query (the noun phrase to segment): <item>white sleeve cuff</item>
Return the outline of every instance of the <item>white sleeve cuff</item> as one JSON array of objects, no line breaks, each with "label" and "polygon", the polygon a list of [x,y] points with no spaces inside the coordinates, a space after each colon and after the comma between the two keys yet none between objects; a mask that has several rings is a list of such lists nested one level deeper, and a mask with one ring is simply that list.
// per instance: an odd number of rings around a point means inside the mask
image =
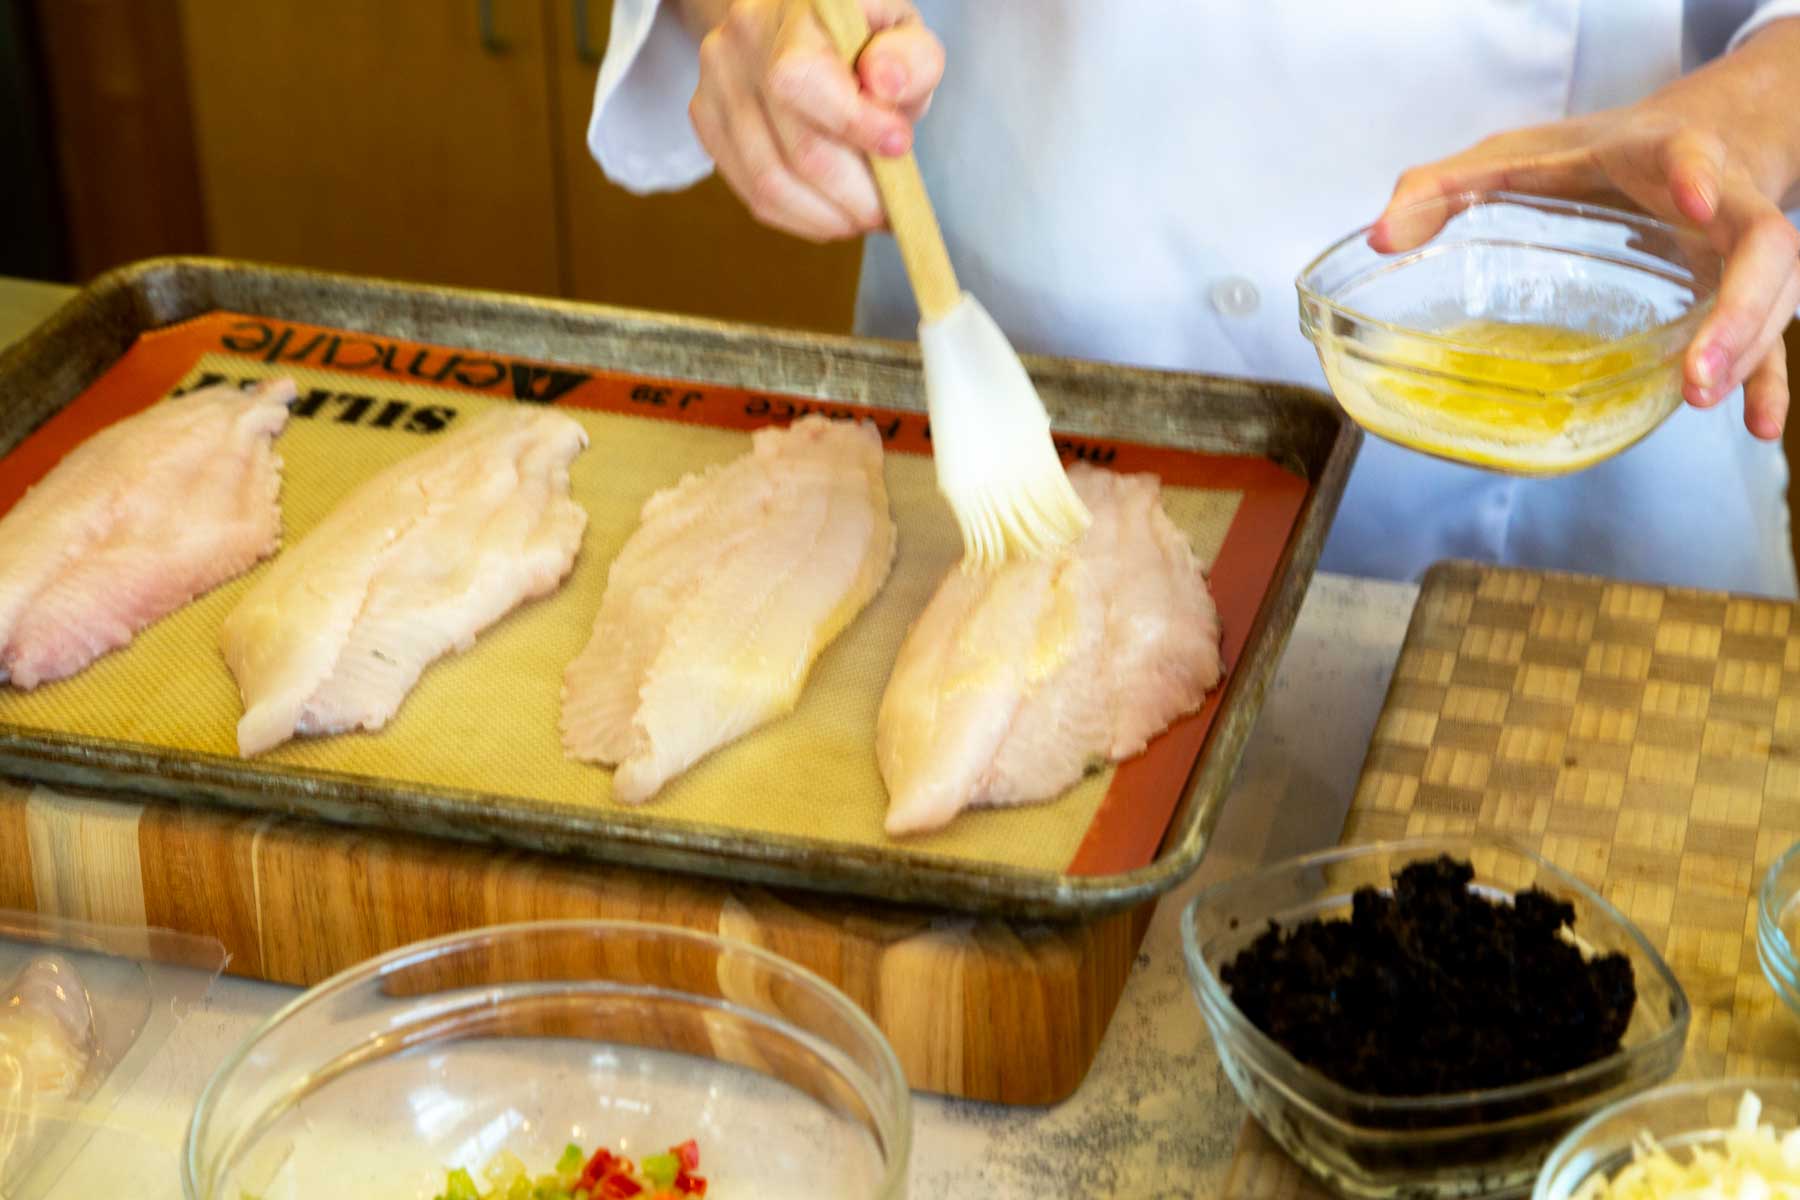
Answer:
[{"label": "white sleeve cuff", "polygon": [[711,173],[714,165],[692,130],[687,110],[698,81],[698,59],[696,43],[681,22],[673,4],[649,0],[615,0],[608,45],[599,72],[588,134],[589,150],[611,182],[637,194],[686,188]]},{"label": "white sleeve cuff", "polygon": [[1727,52],[1737,49],[1748,37],[1773,22],[1781,19],[1800,16],[1800,0],[1761,0],[1754,14],[1733,36],[1727,48]]}]

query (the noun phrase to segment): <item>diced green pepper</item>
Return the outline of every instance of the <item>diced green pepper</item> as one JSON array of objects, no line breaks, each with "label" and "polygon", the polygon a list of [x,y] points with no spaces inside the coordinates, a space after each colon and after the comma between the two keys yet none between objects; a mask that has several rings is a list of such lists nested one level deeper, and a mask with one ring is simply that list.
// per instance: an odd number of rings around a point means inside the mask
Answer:
[{"label": "diced green pepper", "polygon": [[641,1160],[640,1167],[643,1173],[659,1188],[667,1188],[673,1185],[675,1177],[682,1167],[680,1161],[674,1154],[664,1153],[647,1156]]},{"label": "diced green pepper", "polygon": [[480,1200],[480,1195],[472,1177],[466,1169],[459,1168],[449,1172],[445,1194],[445,1200]]},{"label": "diced green pepper", "polygon": [[504,1197],[515,1180],[526,1177],[527,1171],[525,1163],[511,1152],[503,1150],[492,1158],[482,1170],[482,1177],[488,1189],[482,1194],[486,1197]]},{"label": "diced green pepper", "polygon": [[555,1169],[558,1175],[568,1177],[578,1175],[586,1161],[587,1156],[577,1145],[570,1143],[565,1149],[555,1165]]}]

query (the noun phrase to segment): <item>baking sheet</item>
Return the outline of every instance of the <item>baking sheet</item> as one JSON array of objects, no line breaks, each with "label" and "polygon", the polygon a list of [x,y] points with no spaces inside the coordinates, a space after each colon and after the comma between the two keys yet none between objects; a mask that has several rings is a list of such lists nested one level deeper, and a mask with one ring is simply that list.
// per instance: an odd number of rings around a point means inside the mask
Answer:
[{"label": "baking sheet", "polygon": [[[281,441],[287,538],[297,538],[358,480],[489,403],[554,402],[579,416],[594,437],[573,475],[592,520],[575,574],[555,597],[523,608],[484,635],[473,651],[432,666],[387,731],[302,742],[245,765],[231,751],[238,698],[216,650],[216,627],[253,575],[221,588],[70,681],[29,694],[0,695],[0,722],[37,764],[47,757],[91,765],[119,746],[159,766],[159,782],[260,783],[264,805],[323,816],[633,860],[631,841],[686,849],[680,865],[729,874],[728,862],[784,859],[813,868],[772,878],[899,897],[918,888],[921,865],[969,883],[953,901],[984,900],[1036,876],[1039,910],[1075,907],[1040,898],[1074,879],[1142,879],[1155,865],[1173,814],[1191,844],[1190,783],[1234,680],[1130,765],[1098,773],[1051,806],[967,815],[942,834],[895,844],[879,830],[885,799],[871,753],[875,707],[902,633],[956,553],[955,532],[933,490],[924,415],[898,407],[822,404],[789,394],[505,359],[490,352],[416,343],[259,315],[218,312],[146,334],[0,463],[0,507],[88,433],[181,385],[292,374],[301,389],[295,417]],[[716,754],[641,810],[619,807],[607,795],[608,772],[562,758],[555,722],[561,668],[585,640],[612,555],[631,531],[643,498],[689,471],[743,452],[749,429],[814,408],[873,418],[883,434],[902,555],[882,596],[822,657],[797,713]],[[1168,507],[1214,572],[1233,676],[1267,620],[1270,595],[1290,589],[1297,534],[1318,525],[1304,460],[1279,467],[1268,453],[1210,453],[1071,434],[1064,452],[1123,470],[1155,470],[1169,486]],[[247,798],[229,786],[217,798],[240,804]]]}]

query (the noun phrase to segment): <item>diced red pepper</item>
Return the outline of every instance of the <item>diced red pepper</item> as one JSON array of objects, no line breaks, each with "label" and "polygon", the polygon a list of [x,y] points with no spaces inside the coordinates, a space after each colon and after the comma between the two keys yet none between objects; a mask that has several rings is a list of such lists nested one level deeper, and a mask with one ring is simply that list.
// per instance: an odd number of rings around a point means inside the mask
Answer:
[{"label": "diced red pepper", "polygon": [[705,1196],[707,1191],[707,1180],[703,1177],[691,1174],[686,1170],[678,1172],[674,1182],[675,1190],[684,1195]]},{"label": "diced red pepper", "polygon": [[643,1186],[625,1175],[612,1175],[603,1180],[598,1194],[608,1200],[622,1200],[639,1195],[645,1190]]},{"label": "diced red pepper", "polygon": [[604,1148],[599,1148],[583,1168],[576,1185],[578,1189],[586,1190],[592,1193],[596,1184],[604,1177],[615,1172],[617,1160],[611,1152]]},{"label": "diced red pepper", "polygon": [[691,1172],[698,1167],[700,1158],[696,1139],[690,1139],[680,1145],[670,1148],[669,1152],[677,1157],[683,1171]]}]

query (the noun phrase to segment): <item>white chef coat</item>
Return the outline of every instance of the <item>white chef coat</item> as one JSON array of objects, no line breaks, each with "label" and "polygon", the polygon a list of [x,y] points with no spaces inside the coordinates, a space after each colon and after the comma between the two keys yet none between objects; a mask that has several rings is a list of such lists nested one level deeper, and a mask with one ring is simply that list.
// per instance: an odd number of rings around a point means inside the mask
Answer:
[{"label": "white chef coat", "polygon": [[[916,138],[917,155],[960,278],[1022,350],[1158,367],[1324,384],[1315,354],[1299,331],[1293,278],[1318,250],[1380,211],[1401,169],[1453,153],[1492,133],[1631,102],[1778,17],[1800,16],[1799,0],[1272,0],[917,0],[923,16],[948,47],[948,70]],[[1649,439],[1616,458],[1569,477],[1528,481],[1441,462],[1367,437],[1322,558],[1324,569],[1406,580],[1441,558],[1458,557],[1791,597],[1796,592],[1782,451],[1743,430],[1741,393],[1715,411],[1683,408]],[[712,170],[685,112],[698,78],[696,48],[670,6],[651,0],[617,0],[589,133],[590,148],[611,179],[636,192],[685,187]],[[855,320],[859,333],[914,338],[918,315],[892,238],[868,238]]]}]

